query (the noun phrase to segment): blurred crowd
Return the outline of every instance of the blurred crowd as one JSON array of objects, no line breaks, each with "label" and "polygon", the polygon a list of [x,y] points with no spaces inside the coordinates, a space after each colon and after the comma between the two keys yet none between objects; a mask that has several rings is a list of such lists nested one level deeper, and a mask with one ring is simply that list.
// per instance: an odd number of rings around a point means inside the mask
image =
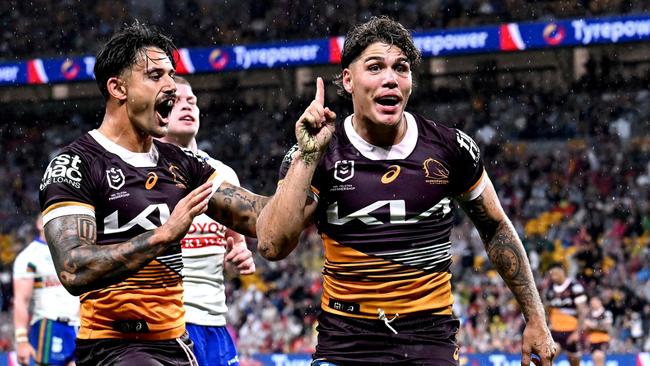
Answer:
[{"label": "blurred crowd", "polygon": [[[610,72],[606,76],[598,66],[564,92],[557,88],[539,88],[516,81],[498,87],[487,81],[489,75],[476,76],[471,88],[436,88],[420,82],[407,108],[449,126],[461,128],[474,137],[481,147],[484,161],[506,210],[525,243],[541,293],[549,286],[546,270],[551,263],[562,260],[572,276],[583,284],[589,296],[598,296],[614,316],[611,350],[617,352],[650,351],[650,154],[650,74]],[[63,103],[15,106],[6,110],[5,119],[12,122],[0,125],[0,216],[0,276],[1,306],[0,347],[11,348],[10,303],[10,271],[13,257],[33,237],[33,217],[38,211],[37,185],[51,154],[78,135],[97,126],[102,115],[101,103],[67,101]],[[229,278],[229,322],[243,356],[261,352],[312,352],[315,342],[314,321],[320,304],[322,247],[318,233],[312,228],[304,233],[297,250],[283,261],[270,263],[256,256],[257,275]],[[292,124],[309,102],[309,97],[295,97],[289,104],[265,106],[243,100],[234,92],[232,101],[202,105],[203,123],[198,139],[200,148],[235,168],[244,187],[263,194],[272,195],[282,155],[293,143]],[[455,311],[463,325],[459,340],[465,352],[518,351],[523,323],[516,302],[488,261],[477,232],[459,210],[453,235]],[[332,101],[329,106],[341,116],[349,112],[349,102],[341,99]],[[207,91],[199,100],[210,100]],[[250,239],[249,245],[254,251],[255,241]]]},{"label": "blurred crowd", "polygon": [[109,0],[65,0],[61,1],[41,0],[24,1],[18,0],[4,0],[0,5],[0,59],[55,56],[96,53],[100,44],[123,24],[135,18],[144,19],[173,35],[177,45],[181,47],[240,44],[345,35],[351,25],[367,20],[373,14],[389,15],[413,30],[428,30],[433,28],[462,27],[505,22],[630,13],[650,10],[648,1],[617,0],[414,0],[351,1],[281,0],[264,1],[248,0],[153,0],[147,1]]}]

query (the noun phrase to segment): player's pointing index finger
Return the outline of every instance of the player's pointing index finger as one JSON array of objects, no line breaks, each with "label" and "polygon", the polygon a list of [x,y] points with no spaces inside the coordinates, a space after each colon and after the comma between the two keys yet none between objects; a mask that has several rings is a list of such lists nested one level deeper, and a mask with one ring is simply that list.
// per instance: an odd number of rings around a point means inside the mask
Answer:
[{"label": "player's pointing index finger", "polygon": [[324,105],[324,101],[325,89],[323,79],[320,77],[318,77],[316,83],[316,92],[315,101],[319,102],[322,105]]}]

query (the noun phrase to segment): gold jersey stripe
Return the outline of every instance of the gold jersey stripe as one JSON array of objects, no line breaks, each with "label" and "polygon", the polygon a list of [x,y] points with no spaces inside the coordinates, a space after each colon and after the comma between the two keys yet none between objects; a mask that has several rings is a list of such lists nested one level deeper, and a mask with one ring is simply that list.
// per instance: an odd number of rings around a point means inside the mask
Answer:
[{"label": "gold jersey stripe", "polygon": [[[364,282],[350,283],[345,283],[334,281],[329,277],[325,277],[323,286],[324,292],[322,299],[322,307],[326,310],[341,315],[360,318],[377,319],[377,308],[383,309],[386,314],[394,314],[398,313],[404,315],[412,313],[427,312],[434,314],[450,315],[453,302],[453,296],[450,283],[451,274],[445,273],[437,274],[423,274],[418,281],[409,280],[405,281],[394,281],[383,283]],[[352,314],[338,311],[329,307],[329,299],[360,304],[360,314]]]},{"label": "gold jersey stripe", "polygon": [[477,181],[467,190],[464,192],[462,193],[464,194],[468,193],[477,188],[478,186],[484,178],[485,174],[485,170],[484,169],[481,175]]},{"label": "gold jersey stripe", "polygon": [[90,210],[95,211],[95,209],[92,205],[84,203],[72,201],[66,201],[62,202],[59,202],[49,206],[42,212],[43,217],[44,216],[56,209],[64,207],[78,206],[83,207]]}]

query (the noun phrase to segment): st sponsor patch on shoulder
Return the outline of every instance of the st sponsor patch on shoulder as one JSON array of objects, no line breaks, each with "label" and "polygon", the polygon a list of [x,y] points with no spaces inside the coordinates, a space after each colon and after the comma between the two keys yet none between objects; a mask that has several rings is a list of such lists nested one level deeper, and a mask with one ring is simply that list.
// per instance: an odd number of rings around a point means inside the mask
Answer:
[{"label": "st sponsor patch on shoulder", "polygon": [[82,176],[80,167],[81,159],[79,155],[66,153],[62,153],[53,159],[49,164],[43,176],[39,189],[42,191],[50,184],[57,183],[61,183],[69,185],[77,189],[81,187]]}]

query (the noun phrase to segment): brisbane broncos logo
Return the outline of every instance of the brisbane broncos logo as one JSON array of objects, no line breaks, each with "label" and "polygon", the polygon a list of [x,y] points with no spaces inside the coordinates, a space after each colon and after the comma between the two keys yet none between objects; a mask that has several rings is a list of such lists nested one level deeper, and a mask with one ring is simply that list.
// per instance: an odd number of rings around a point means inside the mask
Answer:
[{"label": "brisbane broncos logo", "polygon": [[168,171],[172,174],[172,178],[175,184],[178,188],[185,189],[188,187],[188,183],[186,178],[184,177],[179,169],[176,165],[172,164],[168,167]]},{"label": "brisbane broncos logo", "polygon": [[423,163],[423,169],[425,174],[426,182],[430,184],[449,184],[449,170],[441,162],[437,160],[432,158],[427,158]]}]

